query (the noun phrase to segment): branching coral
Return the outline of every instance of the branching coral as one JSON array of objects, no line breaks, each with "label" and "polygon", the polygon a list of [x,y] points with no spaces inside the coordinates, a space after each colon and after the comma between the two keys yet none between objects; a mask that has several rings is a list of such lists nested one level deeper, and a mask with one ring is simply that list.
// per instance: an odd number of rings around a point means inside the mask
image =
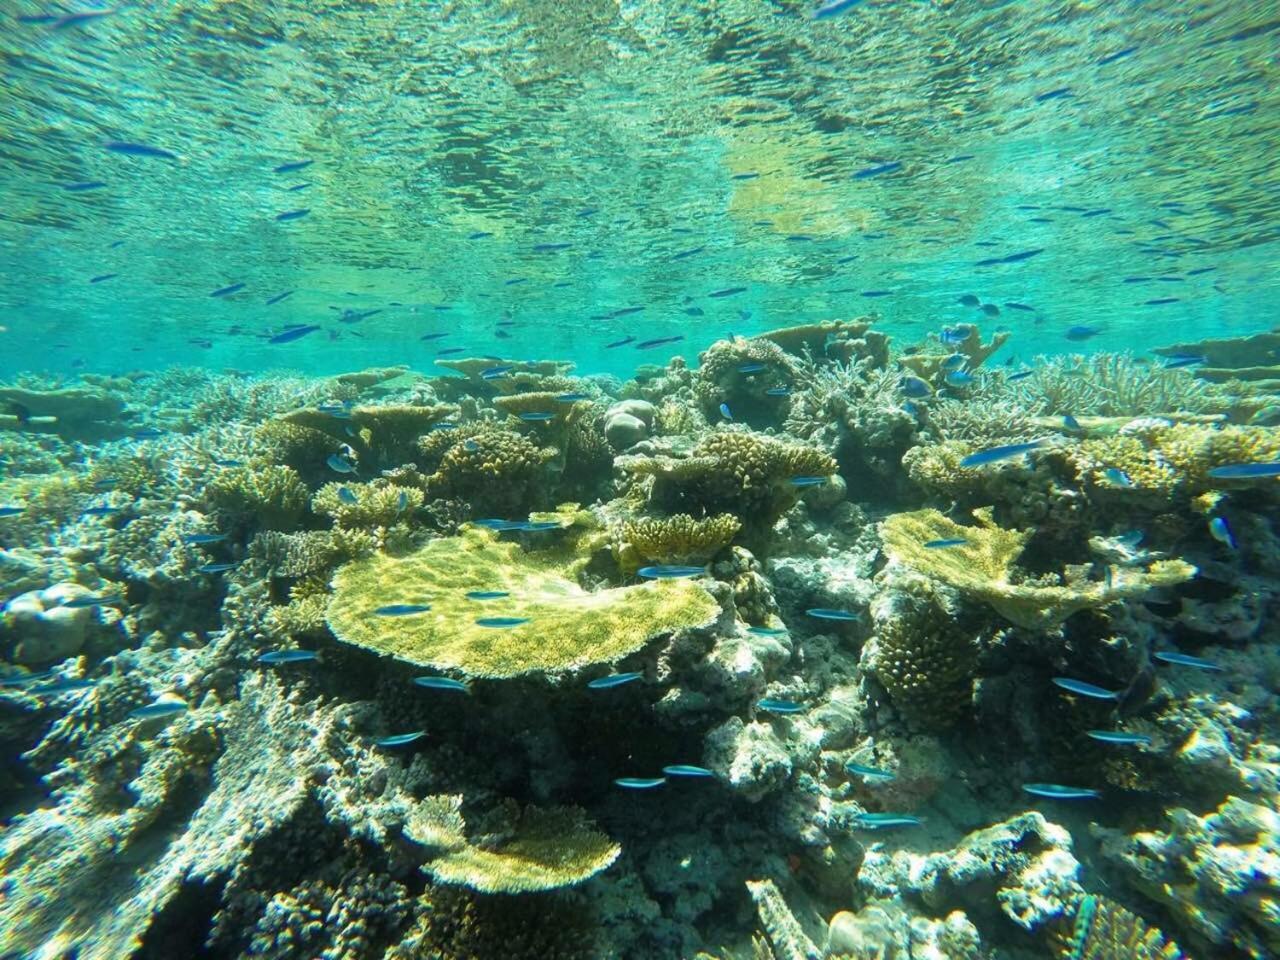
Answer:
[{"label": "branching coral", "polygon": [[280,465],[269,465],[261,468],[235,467],[219,470],[205,487],[204,498],[209,507],[225,515],[234,522],[261,529],[287,531],[296,528],[307,508],[310,493],[292,468]]},{"label": "branching coral", "polygon": [[525,513],[542,505],[545,498],[548,465],[557,455],[555,448],[540,448],[518,434],[485,431],[451,445],[441,458],[438,469],[428,480],[427,495],[432,498],[456,498],[468,501],[478,513],[509,517]]},{"label": "branching coral", "polygon": [[1184,960],[1184,955],[1175,943],[1165,938],[1162,932],[1149,926],[1139,917],[1113,901],[1094,895],[1086,895],[1079,900],[1072,924],[1056,924],[1051,930],[1051,943],[1055,956],[1063,960]]},{"label": "branching coral", "polygon": [[[1084,570],[1068,569],[1066,578],[1019,582],[1015,564],[1031,532],[1005,530],[995,525],[987,511],[975,511],[979,526],[961,526],[934,509],[891,515],[880,528],[888,558],[956,588],[963,594],[988,603],[1009,621],[1026,628],[1041,629],[1056,625],[1077,611],[1106,605],[1120,599],[1140,597],[1154,587],[1172,585],[1192,578],[1196,568],[1180,560],[1159,560],[1144,569],[1136,566],[1115,570],[1107,582],[1083,579]],[[942,549],[929,548],[926,543],[959,539],[959,544]]]},{"label": "branching coral", "polygon": [[1031,414],[1118,416],[1147,416],[1178,412],[1217,412],[1229,409],[1232,402],[1227,394],[1183,371],[1139,363],[1129,355],[1099,353],[1088,356],[1052,357],[1036,365],[1034,373],[1011,387],[1014,402]]},{"label": "branching coral", "polygon": [[973,370],[979,367],[997,351],[1009,338],[1009,331],[999,331],[985,344],[977,327],[972,325],[964,325],[970,334],[959,344],[943,344],[939,341],[933,345],[941,348],[936,352],[905,355],[897,359],[900,364],[915,375],[940,388],[944,386],[942,363],[951,355],[958,354],[966,358],[964,369]]},{"label": "branching coral", "polygon": [[418,489],[376,481],[372,483],[330,483],[321,488],[312,499],[312,509],[315,514],[331,517],[336,526],[346,528],[383,528],[408,521],[414,512],[423,505],[423,492]]},{"label": "branching coral", "polygon": [[[530,672],[571,670],[595,663],[614,662],[636,651],[659,634],[710,623],[720,608],[705,589],[688,581],[650,584],[588,593],[567,577],[564,563],[522,552],[517,544],[501,542],[484,529],[468,529],[460,537],[435,539],[413,555],[396,558],[378,554],[349,564],[337,571],[327,621],[340,640],[416,664],[481,677],[511,677]],[[403,617],[377,615],[378,608],[399,604],[430,604],[431,610]],[[465,595],[472,591],[502,591],[509,596],[480,605]],[[476,622],[491,617],[513,618],[510,626],[495,628]]]},{"label": "branching coral", "polygon": [[683,514],[662,518],[644,518],[624,521],[619,532],[619,540],[640,560],[661,563],[680,563],[703,562],[728,545],[741,527],[741,522],[730,513],[699,519]]},{"label": "branching coral", "polygon": [[621,847],[594,828],[580,809],[570,807],[543,809],[529,807],[513,818],[496,837],[468,842],[461,813],[462,796],[429,797],[405,825],[405,837],[434,851],[425,868],[438,883],[461,885],[482,893],[524,893],[546,891],[575,885],[608,868],[620,855]]}]

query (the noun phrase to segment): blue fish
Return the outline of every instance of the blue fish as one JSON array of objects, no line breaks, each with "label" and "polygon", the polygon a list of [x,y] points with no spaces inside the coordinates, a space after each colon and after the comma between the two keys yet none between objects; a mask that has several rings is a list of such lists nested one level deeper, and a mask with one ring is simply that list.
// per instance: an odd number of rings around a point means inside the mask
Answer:
[{"label": "blue fish", "polygon": [[913,815],[907,814],[880,812],[871,813],[863,812],[855,815],[854,820],[857,826],[867,830],[888,829],[898,827],[917,826],[923,824],[923,818]]},{"label": "blue fish", "polygon": [[585,685],[590,689],[611,689],[640,679],[644,673],[640,671],[634,671],[605,676],[591,680]]},{"label": "blue fish", "polygon": [[475,231],[467,236],[467,240],[475,240],[494,236],[493,232],[485,231]]},{"label": "blue fish", "polygon": [[739,373],[746,374],[750,374],[760,372],[767,369],[767,364],[756,362],[740,364],[737,369]]},{"label": "blue fish", "polygon": [[378,739],[373,742],[375,746],[381,748],[394,748],[407,745],[417,741],[426,735],[424,731],[416,731],[409,733],[390,736]]},{"label": "blue fish", "polygon": [[1063,416],[1063,425],[1064,429],[1074,432],[1079,432],[1083,430],[1078,420],[1073,416],[1068,414]]},{"label": "blue fish", "polygon": [[605,349],[611,349],[626,345],[635,341],[637,339],[633,336],[629,336],[606,345]]},{"label": "blue fish", "polygon": [[789,485],[798,488],[804,488],[822,486],[827,483],[827,478],[820,476],[793,476],[788,481]]},{"label": "blue fish", "polygon": [[304,182],[288,187],[287,192],[298,192],[309,188],[312,184],[309,182]]},{"label": "blue fish", "polygon": [[1022,443],[993,447],[968,455],[960,460],[959,465],[967,468],[981,466],[1010,459],[1016,458],[1041,448],[1044,444],[1043,439]]},{"label": "blue fish", "polygon": [[810,608],[805,611],[807,615],[819,619],[832,621],[849,622],[856,621],[860,619],[858,614],[843,609],[825,608]]},{"label": "blue fish", "polygon": [[1063,336],[1069,341],[1076,342],[1082,342],[1087,340],[1102,333],[1101,328],[1084,325],[1075,325],[1068,328]]},{"label": "blue fish", "polygon": [[112,515],[119,512],[120,508],[108,506],[98,506],[85,509],[81,512],[81,516],[100,517],[104,517]]},{"label": "blue fish", "polygon": [[957,346],[963,344],[973,337],[976,328],[967,324],[962,324],[954,327],[943,327],[939,334],[939,338],[942,343],[952,346]]},{"label": "blue fish", "polygon": [[1226,519],[1222,517],[1214,517],[1209,523],[1209,532],[1214,539],[1234,550],[1239,545]]},{"label": "blue fish", "polygon": [[927,382],[917,377],[908,375],[903,377],[901,383],[901,390],[903,394],[914,399],[923,399],[931,396],[932,390]]},{"label": "blue fish", "polygon": [[107,186],[106,182],[96,181],[86,181],[82,182],[76,182],[63,184],[63,189],[72,192],[83,192],[102,188]]},{"label": "blue fish", "polygon": [[1263,463],[1237,464],[1224,465],[1212,468],[1207,471],[1209,477],[1216,479],[1251,479],[1280,477],[1280,462],[1267,462]]},{"label": "blue fish", "polygon": [[330,469],[341,474],[355,474],[357,471],[357,467],[347,459],[338,454],[332,454],[327,457],[326,462]]},{"label": "blue fish", "polygon": [[150,719],[171,716],[185,712],[189,709],[187,702],[175,699],[163,699],[133,710],[128,716],[140,719]]},{"label": "blue fish", "polygon": [[0,518],[14,517],[25,513],[26,507],[15,505],[4,505],[0,507]]},{"label": "blue fish", "polygon": [[762,711],[781,714],[794,714],[803,712],[806,708],[803,704],[793,701],[775,698],[764,698],[756,702],[756,707]]},{"label": "blue fish", "polygon": [[714,777],[714,772],[707,768],[695,765],[681,764],[664,766],[662,771],[666,776],[687,777],[696,777],[705,778]]},{"label": "blue fish", "polygon": [[430,605],[426,604],[396,603],[378,607],[373,612],[376,616],[396,617],[412,615],[423,613],[431,609]]},{"label": "blue fish", "polygon": [[929,549],[945,549],[965,545],[969,542],[963,538],[949,538],[947,539],[937,539],[926,542],[924,546]]},{"label": "blue fish", "polygon": [[445,690],[466,693],[470,693],[470,686],[465,682],[453,678],[438,676],[422,676],[413,678],[413,684],[426,689]]},{"label": "blue fish", "polygon": [[234,459],[215,459],[211,461],[215,466],[226,468],[242,467],[244,462]]},{"label": "blue fish", "polygon": [[344,486],[338,489],[337,496],[342,503],[349,505],[356,505],[360,502],[358,496],[351,490]]},{"label": "blue fish", "polygon": [[554,530],[564,529],[565,525],[557,521],[521,521],[513,528],[525,532],[542,532]]},{"label": "blue fish", "polygon": [[959,388],[972,385],[976,380],[973,375],[964,371],[956,370],[945,374],[944,381],[950,386]]},{"label": "blue fish", "polygon": [[846,771],[863,777],[869,780],[887,782],[896,779],[896,774],[890,771],[850,761],[845,766]]},{"label": "blue fish", "polygon": [[640,568],[636,573],[641,577],[649,579],[676,579],[694,577],[704,575],[708,572],[706,567],[702,566],[668,565],[653,565]]},{"label": "blue fish", "polygon": [[1051,681],[1061,688],[1078,695],[1096,699],[1119,700],[1122,695],[1120,691],[1108,690],[1090,683],[1066,677],[1055,677]]},{"label": "blue fish", "polygon": [[453,348],[448,348],[437,351],[435,356],[439,357],[458,354],[462,352],[467,348],[463,347],[455,347]]},{"label": "blue fish", "polygon": [[656,778],[618,778],[613,781],[617,786],[628,789],[635,789],[639,790],[652,789],[663,785],[666,781],[666,777],[658,777]]},{"label": "blue fish", "polygon": [[68,679],[55,681],[47,684],[41,684],[28,688],[29,692],[36,695],[52,696],[75,692],[80,692],[91,689],[97,685],[97,681],[90,679],[84,678],[82,679]]},{"label": "blue fish", "polygon": [[573,244],[566,242],[551,242],[547,243],[541,243],[535,244],[532,248],[533,252],[539,253],[556,252],[571,248]]},{"label": "blue fish", "polygon": [[1010,375],[1006,377],[1006,382],[1009,383],[1016,382],[1034,375],[1035,370],[1025,370]]},{"label": "blue fish", "polygon": [[735,295],[746,291],[749,288],[742,286],[735,287],[723,288],[709,293],[708,296],[712,298],[723,298]]},{"label": "blue fish", "polygon": [[852,175],[852,179],[867,179],[899,171],[903,166],[902,162],[890,161],[860,169]]},{"label": "blue fish", "polygon": [[224,297],[243,289],[246,283],[238,282],[212,291],[209,296],[213,298],[217,298]]},{"label": "blue fish", "polygon": [[1210,671],[1219,671],[1223,669],[1220,665],[1208,660],[1190,655],[1172,651],[1160,651],[1153,654],[1154,659],[1173,665],[1190,667]]},{"label": "blue fish", "polygon": [[972,308],[975,308],[979,306],[981,301],[976,295],[968,294],[959,296],[958,301],[961,305]]},{"label": "blue fish", "polygon": [[791,395],[791,390],[787,387],[774,387],[766,390],[765,395],[772,397],[786,397]]},{"label": "blue fish", "polygon": [[527,422],[547,422],[555,419],[556,414],[547,412],[525,412],[518,415],[520,420]]},{"label": "blue fish", "polygon": [[705,250],[705,246],[696,248],[684,250],[673,255],[671,259],[676,260],[686,259],[701,253]]},{"label": "blue fish", "polygon": [[491,628],[508,628],[515,627],[530,622],[529,618],[513,617],[494,617],[492,618],[482,618],[475,620],[475,624],[482,627]]},{"label": "blue fish", "polygon": [[473,600],[488,600],[505,598],[510,596],[509,592],[503,591],[470,591],[465,594],[466,598]]},{"label": "blue fish", "polygon": [[1139,49],[1138,46],[1131,46],[1122,49],[1116,52],[1105,56],[1096,61],[1096,65],[1103,66],[1116,62],[1133,54]]},{"label": "blue fish", "polygon": [[747,628],[747,632],[754,635],[764,637],[776,637],[786,635],[789,631],[785,628],[779,628],[763,626],[752,626]]},{"label": "blue fish", "polygon": [[181,542],[188,545],[202,545],[216,543],[224,541],[229,538],[227,534],[196,533],[181,536]]},{"label": "blue fish", "polygon": [[222,563],[213,563],[205,564],[196,568],[196,571],[203,574],[217,574],[229,571],[236,568],[239,564],[238,562],[224,562]]},{"label": "blue fish", "polygon": [[274,168],[273,172],[278,173],[286,173],[295,172],[311,165],[314,161],[310,159],[298,161],[288,162],[279,165]]},{"label": "blue fish", "polygon": [[719,411],[723,418],[729,421],[734,419],[728,404],[722,402],[719,406]]},{"label": "blue fish", "polygon": [[427,341],[439,339],[449,336],[448,332],[437,332],[435,333],[431,333],[425,334],[419,338],[422,341]]},{"label": "blue fish", "polygon": [[1163,305],[1180,302],[1180,298],[1176,297],[1165,297],[1161,298],[1155,298],[1144,301],[1142,305]]},{"label": "blue fish", "polygon": [[1151,746],[1152,738],[1146,735],[1119,731],[1097,730],[1089,730],[1086,735],[1101,742],[1120,745],[1132,745]]},{"label": "blue fish", "polygon": [[292,290],[289,290],[276,295],[267,300],[264,305],[270,306],[282,301],[292,295],[296,291]]},{"label": "blue fish", "polygon": [[1021,786],[1025,792],[1038,796],[1055,799],[1093,799],[1101,796],[1101,791],[1094,789],[1067,786],[1049,783],[1026,783]]},{"label": "blue fish", "polygon": [[941,361],[939,365],[943,371],[950,372],[963,369],[968,364],[968,358],[963,354],[956,353],[948,356]]},{"label": "blue fish", "polygon": [[131,435],[132,438],[138,440],[147,440],[156,439],[164,435],[164,432],[156,428],[150,427],[145,427],[135,431]]},{"label": "blue fish", "polygon": [[92,595],[75,597],[63,601],[60,606],[72,609],[83,609],[107,605],[116,605],[124,603],[124,598],[119,594],[96,596]]},{"label": "blue fish", "polygon": [[1036,248],[1031,250],[1023,251],[1003,257],[989,258],[975,262],[975,266],[982,267],[1002,264],[1022,262],[1038,255],[1043,252],[1044,248]]},{"label": "blue fish", "polygon": [[291,649],[270,651],[261,655],[258,659],[258,663],[270,665],[317,661],[320,655],[314,650]]},{"label": "blue fish", "polygon": [[1164,365],[1164,369],[1180,369],[1205,363],[1207,359],[1203,356],[1187,355],[1175,355],[1168,360]]},{"label": "blue fish", "polygon": [[984,314],[989,317],[997,317],[1000,313],[999,306],[989,303],[982,305],[981,309]]},{"label": "blue fish", "polygon": [[55,675],[51,669],[37,673],[17,674],[8,674],[0,675],[0,688],[25,687],[51,678]]},{"label": "blue fish", "polygon": [[1005,302],[1004,307],[1025,312],[1036,312],[1036,308],[1028,305],[1017,302]]},{"label": "blue fish", "polygon": [[1069,98],[1073,96],[1069,88],[1062,87],[1037,95],[1034,99],[1037,103],[1051,100]]},{"label": "blue fish", "polygon": [[268,339],[268,344],[282,344],[292,342],[297,340],[321,329],[318,325],[303,325],[290,328]]},{"label": "blue fish", "polygon": [[812,16],[815,20],[832,18],[840,15],[861,4],[862,0],[826,0],[814,10]]},{"label": "blue fish", "polygon": [[1111,467],[1103,471],[1104,478],[1112,485],[1128,489],[1132,489],[1135,485],[1126,472],[1119,468]]},{"label": "blue fish", "polygon": [[591,395],[584,393],[565,393],[555,397],[556,402],[565,403],[573,403],[591,399]]},{"label": "blue fish", "polygon": [[702,308],[695,306],[685,308],[683,312],[687,315],[692,316],[701,316],[705,315],[705,311]]},{"label": "blue fish", "polygon": [[89,283],[94,284],[100,283],[118,276],[117,272],[108,274],[98,275],[90,278]]},{"label": "blue fish", "polygon": [[310,212],[310,208],[301,208],[283,212],[275,216],[275,221],[290,221],[306,217]]},{"label": "blue fish", "polygon": [[178,160],[178,156],[170,151],[145,144],[125,141],[108,141],[104,145],[108,151],[134,156]]},{"label": "blue fish", "polygon": [[637,349],[647,349],[661,345],[672,343],[684,340],[684,335],[674,335],[670,336],[643,341],[635,345]]}]

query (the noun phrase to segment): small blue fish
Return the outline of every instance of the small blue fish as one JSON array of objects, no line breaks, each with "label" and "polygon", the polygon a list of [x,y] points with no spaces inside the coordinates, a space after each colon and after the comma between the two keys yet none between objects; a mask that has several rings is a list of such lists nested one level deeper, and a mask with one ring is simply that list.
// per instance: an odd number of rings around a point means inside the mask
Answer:
[{"label": "small blue fish", "polygon": [[474,621],[476,625],[488,628],[509,628],[518,626],[530,622],[529,618],[513,617],[495,617],[491,618],[481,618]]},{"label": "small blue fish", "polygon": [[984,314],[989,317],[995,317],[1000,315],[1000,311],[998,306],[994,304],[989,303],[982,305],[981,309]]},{"label": "small blue fish", "polygon": [[1061,688],[1078,695],[1098,699],[1119,700],[1122,695],[1121,691],[1108,690],[1090,683],[1066,677],[1055,677],[1051,681]]},{"label": "small blue fish", "polygon": [[[891,161],[860,169],[852,175],[852,179],[868,179],[896,172],[902,169],[903,163],[895,161]],[[825,6],[830,7],[839,4],[840,0],[833,0]],[[846,1],[844,7],[846,8],[854,4]]]},{"label": "small blue fish", "polygon": [[611,349],[626,345],[635,341],[637,339],[633,336],[629,336],[606,345],[604,349]]},{"label": "small blue fish", "polygon": [[177,155],[168,150],[144,144],[125,141],[108,141],[104,145],[108,151],[134,156],[175,160],[179,159]]},{"label": "small blue fish", "polygon": [[37,673],[0,675],[0,688],[25,687],[32,684],[51,679],[54,675],[51,669]]},{"label": "small blue fish", "polygon": [[519,414],[519,419],[526,422],[547,422],[555,419],[556,414],[543,412],[525,412]]},{"label": "small blue fish", "polygon": [[271,337],[266,341],[270,344],[283,344],[296,341],[310,334],[320,330],[320,326],[312,324],[292,327],[278,334]]},{"label": "small blue fish", "polygon": [[341,474],[355,474],[357,470],[356,466],[348,460],[337,454],[331,454],[326,460],[326,464],[334,471]]},{"label": "small blue fish", "polygon": [[413,615],[428,612],[431,608],[429,604],[396,603],[378,607],[373,612],[376,616],[396,617]]},{"label": "small blue fish", "polygon": [[827,0],[814,10],[812,16],[816,20],[833,18],[850,10],[859,5],[863,0]]},{"label": "small blue fish", "polygon": [[738,365],[738,372],[744,374],[751,374],[763,371],[767,369],[767,365],[763,363],[755,362]]},{"label": "small blue fish", "polygon": [[968,358],[963,354],[955,353],[944,358],[940,364],[940,369],[947,372],[957,371],[962,369],[968,364]]},{"label": "small blue fish", "polygon": [[707,573],[707,568],[699,566],[669,565],[653,565],[640,568],[636,573],[641,577],[649,579],[674,579],[694,577],[703,575]]},{"label": "small blue fish", "polygon": [[1190,655],[1172,651],[1160,651],[1153,654],[1154,659],[1173,665],[1189,667],[1211,671],[1219,671],[1223,669],[1220,665],[1208,660]]},{"label": "small blue fish", "polygon": [[276,295],[265,301],[264,305],[270,306],[282,301],[292,295],[296,291],[292,290],[289,290]]},{"label": "small blue fish", "polygon": [[1051,100],[1069,98],[1073,96],[1069,88],[1061,87],[1035,96],[1035,102],[1045,102]]},{"label": "small blue fish", "polygon": [[826,485],[828,478],[820,476],[793,476],[788,481],[789,485],[798,488],[816,487]]},{"label": "small blue fish", "polygon": [[1131,550],[1137,547],[1142,541],[1145,535],[1143,531],[1135,529],[1117,535],[1114,539],[1121,545],[1126,548]]},{"label": "small blue fish", "polygon": [[1022,785],[1022,789],[1027,793],[1053,799],[1093,799],[1101,796],[1101,791],[1095,789],[1074,787],[1048,783],[1027,783]]},{"label": "small blue fish", "polygon": [[1087,340],[1102,333],[1101,328],[1084,325],[1075,325],[1068,328],[1064,334],[1065,338],[1069,341],[1076,342],[1082,342]]},{"label": "small blue fish", "polygon": [[960,460],[959,465],[967,468],[981,466],[1010,459],[1016,458],[1041,448],[1045,444],[1042,439],[1028,442],[994,447],[968,455]]},{"label": "small blue fish", "polygon": [[492,518],[479,519],[473,522],[477,525],[498,532],[506,532],[520,529],[524,521],[517,521]]},{"label": "small blue fish", "polygon": [[438,676],[422,676],[413,678],[413,684],[426,689],[445,690],[457,692],[470,693],[470,686],[465,682],[453,678]]},{"label": "small blue fish", "polygon": [[585,685],[590,689],[611,689],[640,679],[644,673],[640,671],[634,671],[609,675],[591,680]]},{"label": "small blue fish", "polygon": [[756,636],[767,637],[776,637],[786,635],[789,631],[785,628],[779,628],[763,626],[752,626],[747,628],[747,632]]},{"label": "small blue fish", "polygon": [[505,598],[510,596],[509,592],[503,591],[468,591],[465,595],[468,599],[481,601],[488,600]]},{"label": "small blue fish", "polygon": [[181,536],[181,543],[188,545],[203,545],[221,542],[227,540],[228,534],[195,533]]},{"label": "small blue fish", "polygon": [[1081,432],[1082,428],[1078,420],[1073,416],[1069,414],[1063,415],[1063,425],[1064,429],[1074,432]]},{"label": "small blue fish", "polygon": [[723,402],[719,406],[719,411],[724,420],[733,421],[733,417],[729,405]]},{"label": "small blue fish", "polygon": [[227,562],[223,563],[209,563],[196,568],[196,572],[204,574],[217,574],[229,571],[236,568],[240,563],[237,562]]},{"label": "small blue fish", "polygon": [[26,508],[22,506],[12,505],[4,505],[0,507],[0,518],[14,517],[24,513]]},{"label": "small blue fish", "polygon": [[803,704],[793,701],[775,698],[764,698],[756,702],[756,707],[762,711],[781,714],[795,714],[803,712],[806,708]]},{"label": "small blue fish", "polygon": [[100,283],[118,276],[117,272],[108,274],[98,275],[90,278],[89,283],[94,284]]},{"label": "small blue fish", "polygon": [[635,345],[637,349],[647,349],[666,344],[681,341],[685,339],[684,335],[674,335],[670,336],[643,341]]},{"label": "small blue fish", "polygon": [[96,181],[86,181],[82,182],[78,182],[63,184],[63,189],[72,192],[83,192],[102,188],[108,185],[104,182]]},{"label": "small blue fish", "polygon": [[1089,730],[1086,735],[1101,742],[1120,745],[1132,745],[1151,746],[1152,738],[1146,735],[1119,731],[1097,730]]},{"label": "small blue fish", "polygon": [[150,427],[145,427],[133,432],[130,436],[134,440],[148,440],[157,439],[164,436],[164,432],[156,428]]},{"label": "small blue fish", "polygon": [[932,395],[932,390],[928,383],[917,377],[908,375],[903,377],[901,383],[901,390],[903,394],[914,399],[922,399],[927,398]]},{"label": "small blue fish", "polygon": [[277,166],[272,171],[276,173],[286,173],[295,172],[311,165],[314,161],[310,159],[298,161],[287,162]]},{"label": "small blue fish", "polygon": [[666,783],[666,777],[658,777],[656,778],[618,778],[613,781],[618,786],[627,789],[643,790],[656,788]]},{"label": "small blue fish", "polygon": [[1170,358],[1168,362],[1164,364],[1164,369],[1179,369],[1206,363],[1206,358],[1202,356],[1194,356],[1186,355],[1184,356],[1177,356]]},{"label": "small blue fish", "polygon": [[1028,305],[1017,302],[1005,302],[1004,306],[1009,309],[1011,309],[1026,312],[1036,312],[1036,308]]},{"label": "small blue fish", "polygon": [[243,466],[243,462],[235,459],[215,459],[211,462],[216,466],[224,468],[231,468]]},{"label": "small blue fish", "polygon": [[725,288],[710,292],[708,296],[712,298],[723,298],[735,295],[746,291],[748,287],[739,286],[736,287]]},{"label": "small blue fish", "polygon": [[522,521],[512,528],[525,532],[544,532],[554,530],[564,529],[564,525],[557,521]]},{"label": "small blue fish", "polygon": [[270,651],[261,655],[258,659],[259,663],[268,665],[298,663],[318,660],[319,654],[314,650],[291,649]]},{"label": "small blue fish", "polygon": [[1226,519],[1222,517],[1214,517],[1208,524],[1210,534],[1214,539],[1234,550],[1238,547],[1238,543]]},{"label": "small blue fish", "polygon": [[80,511],[82,516],[99,517],[104,517],[112,515],[119,512],[119,508],[108,506],[97,506]]},{"label": "small blue fish", "polygon": [[1012,383],[1026,378],[1032,376],[1035,371],[1031,370],[1025,370],[1010,375],[1006,377],[1006,382]]},{"label": "small blue fish", "polygon": [[888,782],[896,779],[896,774],[890,771],[851,761],[845,764],[845,771],[861,776],[868,780]]},{"label": "small blue fish", "polygon": [[90,679],[65,679],[46,684],[41,684],[28,688],[29,692],[36,695],[52,696],[75,692],[80,692],[91,689],[97,685],[97,681]]},{"label": "small blue fish", "polygon": [[420,739],[426,735],[424,731],[417,731],[409,733],[390,736],[378,739],[373,742],[375,746],[381,748],[394,748],[404,746],[412,743]]},{"label": "small blue fish", "polygon": [[948,538],[928,541],[923,545],[929,549],[946,549],[966,545],[969,540],[962,538]]},{"label": "small blue fish", "polygon": [[311,212],[309,208],[301,208],[283,212],[275,216],[275,220],[280,222],[296,220],[305,217]]},{"label": "small blue fish", "polygon": [[562,403],[574,403],[579,401],[590,400],[591,395],[583,393],[566,393],[555,397],[556,401]]},{"label": "small blue fish", "polygon": [[1128,489],[1132,489],[1136,486],[1126,472],[1119,468],[1111,467],[1103,471],[1104,478],[1112,485]]},{"label": "small blue fish", "polygon": [[944,381],[950,386],[958,388],[970,386],[975,382],[976,378],[968,372],[956,370],[945,374]]},{"label": "small blue fish", "polygon": [[681,764],[664,766],[662,771],[666,776],[709,778],[714,776],[714,772],[707,768],[695,765]]},{"label": "small blue fish", "polygon": [[83,609],[101,606],[121,604],[125,602],[123,596],[119,594],[97,596],[90,595],[71,598],[62,602],[60,606],[70,609]]},{"label": "small blue fish", "polygon": [[834,621],[849,622],[856,621],[860,619],[858,614],[846,610],[829,608],[810,608],[805,611],[807,615],[819,619]]},{"label": "small blue fish", "polygon": [[774,387],[766,390],[764,395],[772,397],[786,397],[791,395],[791,390],[787,387]]},{"label": "small blue fish", "polygon": [[958,297],[958,302],[965,307],[974,308],[980,306],[981,301],[977,296],[970,294],[965,294]]},{"label": "small blue fish", "polygon": [[338,489],[337,496],[342,503],[349,505],[357,505],[359,502],[359,498],[352,490],[344,486]]},{"label": "small blue fish", "polygon": [[1207,471],[1209,477],[1216,479],[1248,479],[1271,478],[1280,476],[1280,462],[1265,462],[1265,463],[1231,464],[1214,467]]},{"label": "small blue fish", "polygon": [[186,712],[189,708],[186,702],[175,699],[157,700],[151,704],[138,708],[130,712],[129,716],[139,719],[149,719],[167,717]]},{"label": "small blue fish", "polygon": [[221,298],[244,289],[246,283],[238,282],[212,291],[209,295],[212,298]]},{"label": "small blue fish", "polygon": [[887,829],[899,827],[919,826],[924,822],[923,818],[908,814],[879,812],[875,813],[860,813],[855,815],[854,820],[857,826],[867,830]]}]

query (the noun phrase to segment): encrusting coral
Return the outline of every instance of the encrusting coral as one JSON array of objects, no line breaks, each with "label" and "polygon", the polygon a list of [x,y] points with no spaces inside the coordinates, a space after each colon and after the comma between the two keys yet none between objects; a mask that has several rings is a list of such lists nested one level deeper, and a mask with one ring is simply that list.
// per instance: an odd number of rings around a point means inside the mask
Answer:
[{"label": "encrusting coral", "polygon": [[[1068,568],[1065,578],[1019,580],[1015,565],[1031,533],[1001,529],[991,520],[989,511],[974,511],[978,526],[961,526],[934,509],[890,515],[880,527],[886,553],[891,560],[955,587],[964,595],[989,603],[998,613],[1019,626],[1036,629],[1054,626],[1080,610],[1104,606],[1116,600],[1142,596],[1154,587],[1183,583],[1195,575],[1195,567],[1181,560],[1157,560],[1145,568],[1135,566],[1114,570],[1109,578],[1097,581],[1086,579],[1084,570]],[[959,541],[940,550],[926,545],[940,541]]]},{"label": "encrusting coral", "polygon": [[[336,573],[327,620],[336,637],[346,642],[422,666],[462,672],[468,676],[502,678],[538,671],[566,671],[597,663],[614,662],[640,649],[655,636],[684,628],[706,626],[720,610],[708,591],[688,581],[658,583],[588,592],[566,574],[572,569],[522,551],[517,543],[503,542],[484,529],[470,528],[457,537],[436,539],[406,558],[376,555],[347,564]],[[431,609],[408,616],[383,616],[375,611],[394,604],[429,604]],[[481,603],[466,596],[473,591],[506,593],[504,597]],[[506,626],[486,626],[476,621],[491,618],[511,618]]]}]

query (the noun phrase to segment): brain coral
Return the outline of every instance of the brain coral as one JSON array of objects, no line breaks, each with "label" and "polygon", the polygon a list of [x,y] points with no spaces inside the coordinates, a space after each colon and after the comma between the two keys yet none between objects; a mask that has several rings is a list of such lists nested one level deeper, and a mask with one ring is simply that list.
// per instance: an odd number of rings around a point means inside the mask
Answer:
[{"label": "brain coral", "polygon": [[[622,659],[661,633],[710,623],[720,611],[708,591],[686,580],[588,592],[567,576],[564,560],[537,558],[481,529],[471,528],[458,537],[437,539],[405,558],[377,555],[351,562],[337,571],[326,621],[339,640],[435,669],[454,669],[475,677],[506,678],[536,671],[558,671]],[[431,610],[409,616],[379,616],[378,607],[400,604],[430,604]],[[478,618],[504,617],[528,621],[497,629],[475,623]],[[510,596],[482,603],[466,598],[470,591],[502,591]]]}]

